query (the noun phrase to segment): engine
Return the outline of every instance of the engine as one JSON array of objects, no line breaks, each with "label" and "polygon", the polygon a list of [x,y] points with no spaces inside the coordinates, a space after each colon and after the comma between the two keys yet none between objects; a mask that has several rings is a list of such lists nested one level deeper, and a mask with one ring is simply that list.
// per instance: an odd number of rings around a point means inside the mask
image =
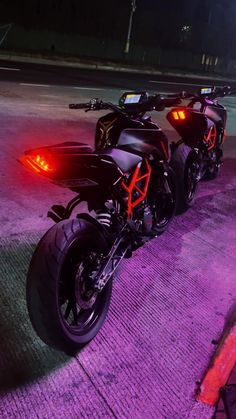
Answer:
[{"label": "engine", "polygon": [[153,223],[153,212],[151,207],[149,203],[145,200],[143,204],[138,207],[140,208],[135,209],[132,219],[134,221],[136,228],[137,232],[142,235],[148,235],[146,236],[153,234],[153,229],[152,231]]}]

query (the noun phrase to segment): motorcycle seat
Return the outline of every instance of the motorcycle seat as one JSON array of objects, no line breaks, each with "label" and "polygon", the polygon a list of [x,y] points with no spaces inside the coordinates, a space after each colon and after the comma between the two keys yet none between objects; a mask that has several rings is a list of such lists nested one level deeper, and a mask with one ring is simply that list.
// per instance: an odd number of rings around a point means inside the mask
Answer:
[{"label": "motorcycle seat", "polygon": [[63,153],[72,153],[74,154],[87,153],[85,154],[93,152],[93,150],[91,146],[87,144],[79,142],[71,141],[67,141],[69,142],[65,142],[53,145],[53,146],[50,147],[56,150],[54,151],[63,151]]},{"label": "motorcycle seat", "polygon": [[127,172],[137,165],[139,163],[142,161],[142,157],[136,154],[131,153],[120,149],[114,148],[110,148],[112,149],[103,150],[99,152],[99,156],[105,159],[108,158],[112,161],[120,168],[123,173]]}]

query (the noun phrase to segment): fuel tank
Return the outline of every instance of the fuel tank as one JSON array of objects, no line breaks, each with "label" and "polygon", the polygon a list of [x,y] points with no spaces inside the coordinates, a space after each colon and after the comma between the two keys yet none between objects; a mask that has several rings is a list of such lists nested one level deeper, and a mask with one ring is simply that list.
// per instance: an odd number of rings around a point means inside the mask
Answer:
[{"label": "fuel tank", "polygon": [[166,161],[169,157],[168,146],[168,139],[162,130],[154,123],[151,120],[148,116],[140,120],[133,119],[128,116],[114,113],[110,113],[99,119],[96,128],[95,144],[96,150],[114,146],[118,147],[129,152],[140,154],[158,154],[160,158]]},{"label": "fuel tank", "polygon": [[95,141],[95,148],[100,149],[117,145],[120,134],[124,129],[129,128],[143,128],[143,123],[137,120],[134,120],[124,115],[124,116],[114,112],[107,114],[99,119],[96,126]]},{"label": "fuel tank", "polygon": [[129,128],[122,131],[119,138],[117,146],[124,150],[131,151],[146,155],[150,155],[151,154],[156,155],[163,160],[166,161],[168,160],[168,140],[162,130],[157,128],[155,129],[133,129]]}]

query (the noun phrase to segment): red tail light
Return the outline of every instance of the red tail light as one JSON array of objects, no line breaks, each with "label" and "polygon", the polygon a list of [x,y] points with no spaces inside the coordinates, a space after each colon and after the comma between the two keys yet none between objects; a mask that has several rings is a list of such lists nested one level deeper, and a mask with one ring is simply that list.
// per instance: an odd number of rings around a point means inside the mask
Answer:
[{"label": "red tail light", "polygon": [[20,162],[25,166],[29,168],[29,169],[38,173],[45,173],[53,172],[55,171],[55,167],[53,167],[50,157],[42,156],[38,154],[36,155],[25,155],[20,158]]},{"label": "red tail light", "polygon": [[37,157],[31,157],[32,160],[40,169],[46,171],[44,172],[53,171],[53,169],[51,165],[47,159],[46,158],[39,155],[35,156]]}]

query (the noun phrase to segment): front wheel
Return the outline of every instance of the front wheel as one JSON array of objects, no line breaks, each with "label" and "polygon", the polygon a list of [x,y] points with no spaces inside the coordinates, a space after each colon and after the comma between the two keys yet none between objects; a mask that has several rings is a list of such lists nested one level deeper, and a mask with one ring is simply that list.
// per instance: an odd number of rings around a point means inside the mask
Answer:
[{"label": "front wheel", "polygon": [[178,189],[178,201],[177,212],[181,213],[185,211],[193,205],[195,198],[199,177],[200,170],[196,152],[193,149],[182,143],[173,151],[171,158],[170,164],[176,174]]},{"label": "front wheel", "polygon": [[74,354],[84,345],[94,338],[100,329],[107,315],[111,296],[112,284],[111,279],[100,293],[95,293],[91,285],[93,275],[97,272],[102,255],[106,250],[107,244],[102,234],[94,225],[83,219],[75,219],[60,222],[52,227],[44,236],[39,243],[34,253],[30,266],[27,278],[27,305],[32,324],[37,334],[46,344],[69,354]]}]

